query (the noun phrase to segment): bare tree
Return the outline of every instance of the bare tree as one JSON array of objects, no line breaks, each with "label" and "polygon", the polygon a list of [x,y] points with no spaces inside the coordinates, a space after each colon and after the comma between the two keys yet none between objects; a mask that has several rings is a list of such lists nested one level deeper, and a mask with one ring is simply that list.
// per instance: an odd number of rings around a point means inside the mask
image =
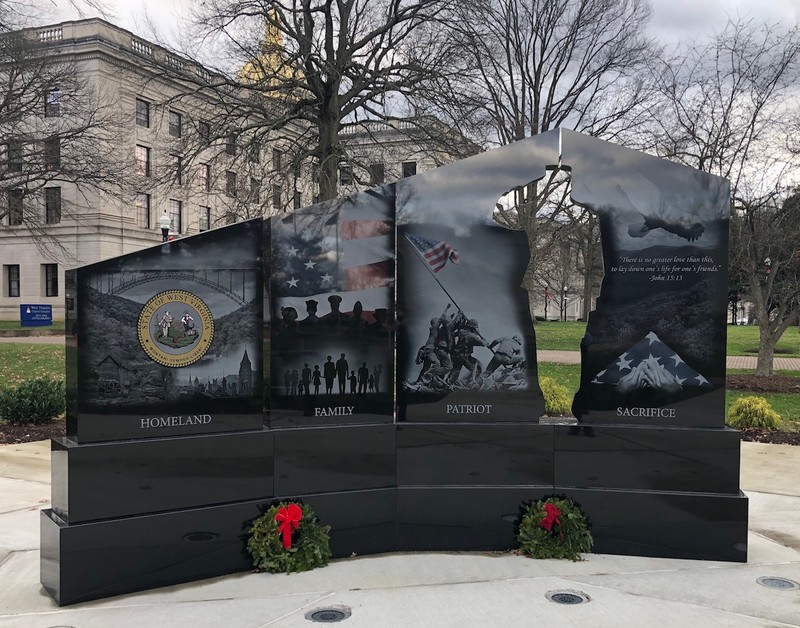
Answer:
[{"label": "bare tree", "polygon": [[[191,98],[204,98],[216,111],[212,132],[217,139],[236,131],[247,143],[264,145],[277,143],[283,147],[288,177],[301,178],[310,168],[319,185],[319,201],[336,197],[338,189],[340,164],[348,162],[348,154],[340,136],[344,124],[366,119],[394,119],[392,112],[407,112],[407,97],[435,75],[440,58],[436,50],[440,37],[430,24],[440,19],[450,0],[391,0],[382,3],[365,0],[210,0],[198,8],[194,16],[196,40],[218,50],[212,73],[197,73],[180,79],[192,86]],[[184,58],[193,57],[184,49]]]},{"label": "bare tree", "polygon": [[[452,46],[460,52],[449,58],[462,64],[451,73],[447,88],[431,95],[432,107],[449,120],[471,120],[471,129],[484,130],[481,140],[503,145],[563,126],[607,139],[618,139],[647,119],[647,110],[652,93],[644,79],[657,49],[643,33],[650,13],[645,0],[466,0],[460,3],[450,29]],[[546,258],[571,215],[567,215],[569,176],[551,174],[546,180],[515,190],[515,204],[495,216],[503,226],[526,231],[533,254],[524,286],[531,290],[536,286],[537,258]]]},{"label": "bare tree", "polygon": [[[102,101],[103,96],[91,86],[77,62],[54,47],[46,29],[13,30],[26,15],[10,3],[0,3],[0,20],[5,31],[0,37],[0,130],[4,139],[0,161],[0,232],[22,229],[32,234],[38,247],[52,256],[67,254],[66,248],[50,227],[66,219],[80,221],[86,198],[105,193],[117,193],[127,166],[119,151],[120,131],[119,116],[111,102]],[[65,184],[75,193],[62,197],[61,190]]]},{"label": "bare tree", "polygon": [[800,315],[800,192],[796,191],[781,203],[755,203],[745,206],[733,217],[731,232],[731,271],[743,277],[747,294],[752,302],[755,316],[759,326],[760,338],[756,374],[766,376],[773,375],[773,357],[776,344],[791,325],[797,322]]},{"label": "bare tree", "polygon": [[[790,215],[798,210],[795,197],[782,201],[796,180],[792,178],[799,157],[789,150],[789,129],[787,122],[800,105],[796,88],[800,69],[800,26],[788,28],[745,20],[731,21],[710,40],[680,47],[676,56],[659,65],[655,74],[663,105],[652,121],[650,146],[659,155],[731,180],[732,211],[731,266],[753,304],[760,329],[760,346],[756,374],[771,375],[774,347],[787,327],[797,316],[796,292],[792,282],[793,251],[785,243],[798,241]],[[775,266],[766,273],[766,259]]]}]

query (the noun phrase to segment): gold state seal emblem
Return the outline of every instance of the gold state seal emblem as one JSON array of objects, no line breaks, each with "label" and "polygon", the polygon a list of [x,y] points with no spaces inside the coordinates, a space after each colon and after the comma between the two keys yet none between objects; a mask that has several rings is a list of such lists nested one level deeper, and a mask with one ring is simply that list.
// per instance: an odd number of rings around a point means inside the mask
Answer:
[{"label": "gold state seal emblem", "polygon": [[188,366],[201,359],[211,345],[214,332],[214,322],[209,308],[199,297],[187,291],[181,290],[169,290],[157,294],[144,305],[138,320],[138,335],[140,344],[147,355],[156,362],[162,365],[175,368]]}]

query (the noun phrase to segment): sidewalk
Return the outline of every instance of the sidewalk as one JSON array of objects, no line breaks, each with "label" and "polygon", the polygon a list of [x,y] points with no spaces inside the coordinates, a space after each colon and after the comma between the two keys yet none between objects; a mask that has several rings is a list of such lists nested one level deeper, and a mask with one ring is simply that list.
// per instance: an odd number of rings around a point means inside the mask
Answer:
[{"label": "sidewalk", "polygon": [[[312,627],[304,615],[315,608],[344,605],[352,609],[352,616],[340,625],[355,628],[466,628],[488,626],[520,627],[541,625],[607,627],[742,626],[800,626],[800,590],[766,589],[755,582],[759,576],[776,576],[800,581],[800,447],[742,442],[741,485],[750,498],[749,562],[745,564],[598,555],[587,555],[583,562],[535,560],[504,554],[393,554],[337,560],[326,568],[293,576],[243,573],[87,603],[59,609],[39,585],[39,510],[48,506],[50,446],[43,442],[0,446],[0,628],[70,626],[86,628],[170,626],[180,628]],[[590,603],[568,606],[549,602],[544,594],[557,590],[581,591],[589,596]]]}]

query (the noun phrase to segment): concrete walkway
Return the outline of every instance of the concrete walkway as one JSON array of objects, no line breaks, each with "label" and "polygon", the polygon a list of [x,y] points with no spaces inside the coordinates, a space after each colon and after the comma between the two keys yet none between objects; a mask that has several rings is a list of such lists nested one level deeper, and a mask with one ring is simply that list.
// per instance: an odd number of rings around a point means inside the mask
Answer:
[{"label": "concrete walkway", "polygon": [[[589,554],[583,562],[535,560],[504,554],[394,554],[337,560],[326,568],[294,576],[244,573],[82,604],[59,609],[39,586],[39,509],[47,507],[49,496],[49,445],[43,442],[0,447],[0,626],[25,628],[70,627],[89,628],[164,626],[194,628],[312,627],[305,614],[320,607],[347,606],[353,615],[340,625],[356,628],[443,628],[555,626],[596,628],[701,626],[705,627],[800,626],[800,590],[773,590],[755,583],[759,576],[779,576],[800,582],[800,447],[742,443],[741,485],[750,498],[749,562],[744,564],[599,555]],[[590,597],[588,604],[565,606],[547,601],[546,593],[558,590],[581,591]]]}]

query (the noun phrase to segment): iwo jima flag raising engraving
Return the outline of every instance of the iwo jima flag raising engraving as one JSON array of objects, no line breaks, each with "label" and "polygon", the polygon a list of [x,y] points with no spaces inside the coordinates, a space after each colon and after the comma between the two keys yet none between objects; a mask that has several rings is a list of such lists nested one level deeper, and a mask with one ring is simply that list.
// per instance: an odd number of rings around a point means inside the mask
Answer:
[{"label": "iwo jima flag raising engraving", "polygon": [[[273,256],[272,287],[273,330],[271,423],[278,424],[283,421],[305,424],[342,421],[334,409],[354,407],[345,414],[348,421],[365,421],[377,414],[392,416],[393,342],[389,324],[394,275],[393,186],[384,187],[309,207],[284,218],[272,220]],[[337,419],[320,419],[329,415]]]},{"label": "iwo jima flag raising engraving", "polygon": [[411,243],[434,272],[438,272],[444,268],[448,260],[455,264],[459,264],[460,254],[448,242],[431,240],[412,234],[406,234],[405,237]]}]

